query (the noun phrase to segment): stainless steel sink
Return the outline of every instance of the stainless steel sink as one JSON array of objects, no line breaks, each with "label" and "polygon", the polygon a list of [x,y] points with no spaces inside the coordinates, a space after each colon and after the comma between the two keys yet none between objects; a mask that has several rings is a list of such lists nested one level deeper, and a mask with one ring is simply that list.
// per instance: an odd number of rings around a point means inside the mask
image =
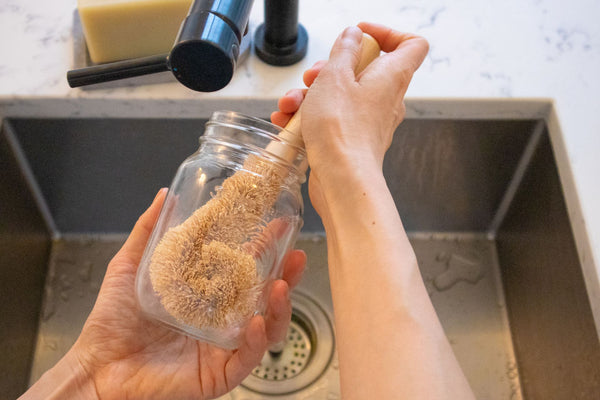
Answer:
[{"label": "stainless steel sink", "polygon": [[[452,120],[408,119],[400,126],[383,167],[399,211],[416,252],[427,288],[454,350],[479,399],[592,399],[600,394],[600,344],[551,142],[543,120]],[[204,119],[53,119],[5,118],[0,137],[0,323],[0,392],[9,399],[17,396],[59,359],[75,340],[93,304],[107,264],[159,187],[168,186],[178,164],[195,149],[204,125]],[[241,399],[278,398],[339,398],[339,379],[327,268],[326,243],[323,228],[305,193],[305,225],[297,246],[307,251],[309,263],[306,275],[294,295],[294,317],[285,351],[277,359],[268,354],[244,384],[223,398]]]}]

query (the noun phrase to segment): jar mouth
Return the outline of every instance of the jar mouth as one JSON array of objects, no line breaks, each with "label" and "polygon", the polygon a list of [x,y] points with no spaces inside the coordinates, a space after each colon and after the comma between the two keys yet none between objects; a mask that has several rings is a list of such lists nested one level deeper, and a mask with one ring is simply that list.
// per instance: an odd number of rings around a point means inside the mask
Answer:
[{"label": "jar mouth", "polygon": [[[232,146],[238,149],[242,147],[260,156],[266,157],[277,163],[293,167],[299,173],[303,175],[306,171],[306,152],[301,138],[286,129],[259,118],[232,111],[218,111],[213,113],[207,123],[204,135],[200,137],[200,141],[213,142],[228,146]],[[286,160],[268,150],[268,145],[274,142],[296,153],[295,161]],[[289,138],[299,138],[294,144]]]},{"label": "jar mouth", "polygon": [[284,128],[262,119],[233,111],[220,110],[213,113],[206,126],[215,124],[222,125],[228,125],[248,132],[257,135],[261,136],[270,141],[275,141],[283,143],[291,148],[304,158],[306,154],[301,138],[299,139],[300,145],[291,142],[283,137],[280,133],[285,132],[289,134],[284,136],[297,136]]}]

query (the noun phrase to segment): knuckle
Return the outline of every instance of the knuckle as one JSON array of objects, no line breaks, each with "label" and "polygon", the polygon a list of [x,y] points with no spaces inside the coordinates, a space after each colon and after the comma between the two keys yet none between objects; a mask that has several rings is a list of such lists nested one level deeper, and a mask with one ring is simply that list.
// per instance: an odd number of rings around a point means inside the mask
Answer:
[{"label": "knuckle", "polygon": [[408,66],[405,66],[402,68],[398,70],[397,75],[398,79],[398,83],[406,87],[412,78],[413,73],[414,69],[413,69],[412,65]]}]

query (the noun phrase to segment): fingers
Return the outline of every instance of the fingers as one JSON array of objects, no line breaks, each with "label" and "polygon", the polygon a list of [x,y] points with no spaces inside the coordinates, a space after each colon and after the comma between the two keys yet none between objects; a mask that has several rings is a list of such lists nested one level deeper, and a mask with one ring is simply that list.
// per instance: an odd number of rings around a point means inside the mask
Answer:
[{"label": "fingers", "polygon": [[292,250],[287,254],[284,267],[283,276],[283,280],[275,281],[272,286],[265,321],[266,325],[267,339],[270,344],[278,343],[283,340],[286,334],[290,319],[292,310],[289,295],[290,290],[298,284],[302,276],[306,263],[306,255],[304,251],[300,250]]},{"label": "fingers", "polygon": [[293,115],[291,114],[284,113],[280,111],[276,111],[271,114],[270,118],[272,123],[276,125],[281,127],[285,127]]},{"label": "fingers", "polygon": [[424,38],[408,33],[400,32],[386,26],[378,24],[366,22],[362,22],[357,25],[363,32],[368,34],[375,38],[384,52],[389,53],[397,49],[399,45],[409,40],[418,39],[426,42]]},{"label": "fingers", "polygon": [[289,114],[292,114],[296,112],[304,99],[306,93],[306,89],[292,89],[286,93],[283,97],[279,99],[278,103],[278,107],[281,112]]},{"label": "fingers", "polygon": [[311,68],[305,71],[303,77],[303,81],[307,87],[310,87],[320,72],[327,63],[327,61],[325,60],[320,60],[315,63]]},{"label": "fingers", "polygon": [[[292,89],[279,99],[278,104],[279,111],[276,111],[271,114],[271,122],[276,125],[283,127],[285,127],[293,115],[299,108],[307,92],[307,89]],[[317,62],[310,69],[306,70],[303,76],[303,80],[306,85],[310,87],[320,72],[322,68],[326,65],[326,61],[322,60]]]},{"label": "fingers", "polygon": [[292,116],[299,108],[303,100],[307,90],[305,89],[292,89],[279,99],[278,104],[279,111],[273,112],[271,115],[271,122],[276,125],[283,127],[285,127]]},{"label": "fingers", "polygon": [[338,71],[343,71],[348,74],[354,76],[354,72],[359,62],[362,36],[362,30],[355,26],[352,26],[345,29],[342,33],[336,40],[331,50],[329,60],[327,64]]},{"label": "fingers", "polygon": [[383,67],[378,70],[393,78],[393,81],[399,82],[406,87],[413,74],[421,64],[427,54],[429,47],[428,42],[423,38],[412,34],[399,32],[382,25],[364,22],[362,22],[357,25],[361,30],[370,35],[377,40],[382,50],[387,53],[374,62],[376,62]]},{"label": "fingers", "polygon": [[167,188],[162,188],[158,192],[149,208],[140,216],[127,240],[119,252],[117,256],[122,257],[127,257],[129,262],[133,264],[137,267],[141,259],[147,242],[158,217],[167,193]]},{"label": "fingers", "polygon": [[291,302],[289,298],[289,288],[286,282],[281,280],[279,280],[274,282],[272,287],[265,319],[266,332],[268,344],[273,344],[282,341],[285,337],[290,320],[292,311]]},{"label": "fingers", "polygon": [[291,290],[300,282],[302,275],[305,269],[307,257],[305,252],[301,250],[292,250],[287,254],[284,266],[282,278],[287,284]]},{"label": "fingers", "polygon": [[252,370],[261,360],[267,348],[267,338],[266,334],[265,321],[262,316],[255,316],[250,321],[244,335],[243,341],[237,351],[235,351],[227,363],[225,369],[229,390],[238,385],[245,377],[249,375]]},{"label": "fingers", "polygon": [[[427,41],[423,38],[412,34],[399,32],[383,25],[365,22],[360,22],[357,27],[347,27],[336,40],[330,54],[329,60],[320,60],[304,73],[303,81],[309,88],[326,65],[330,64],[335,68],[350,73],[354,71],[359,62],[362,36],[363,31],[375,38],[384,52],[388,53],[376,61],[380,68],[369,68],[378,72],[367,74],[367,78],[383,82],[393,82],[400,87],[393,89],[403,95],[413,74],[423,61],[429,49]],[[271,121],[277,125],[284,127],[298,109],[306,94],[306,90],[295,89],[290,91],[278,101],[279,110],[271,114]],[[364,74],[359,76],[359,80],[363,78]],[[381,79],[381,75],[385,75],[385,79]]]},{"label": "fingers", "polygon": [[276,343],[284,339],[291,317],[292,308],[289,296],[290,288],[300,280],[306,261],[306,254],[300,250],[293,250],[288,253],[284,268],[284,279],[289,279],[290,284],[283,280],[277,280],[273,284],[268,302],[267,312],[264,318],[260,315],[252,318],[246,330],[242,344],[227,363],[226,372],[231,388],[241,382],[261,360],[269,344]]},{"label": "fingers", "polygon": [[278,126],[285,127],[290,119],[292,118],[292,114],[287,114],[280,111],[273,111],[271,114],[271,123],[272,123]]}]

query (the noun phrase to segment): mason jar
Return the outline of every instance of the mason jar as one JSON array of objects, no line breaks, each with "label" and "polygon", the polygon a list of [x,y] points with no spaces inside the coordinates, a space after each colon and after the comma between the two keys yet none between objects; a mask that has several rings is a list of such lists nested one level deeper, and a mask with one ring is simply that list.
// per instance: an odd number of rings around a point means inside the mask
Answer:
[{"label": "mason jar", "polygon": [[281,277],[286,254],[293,246],[302,224],[303,205],[300,187],[305,180],[306,162],[303,147],[288,131],[263,120],[228,111],[214,112],[207,123],[204,135],[200,137],[200,148],[181,164],[170,187],[158,219],[145,250],[136,276],[136,294],[140,308],[145,315],[191,337],[229,349],[237,348],[249,321],[255,314],[264,314],[272,282]]}]

